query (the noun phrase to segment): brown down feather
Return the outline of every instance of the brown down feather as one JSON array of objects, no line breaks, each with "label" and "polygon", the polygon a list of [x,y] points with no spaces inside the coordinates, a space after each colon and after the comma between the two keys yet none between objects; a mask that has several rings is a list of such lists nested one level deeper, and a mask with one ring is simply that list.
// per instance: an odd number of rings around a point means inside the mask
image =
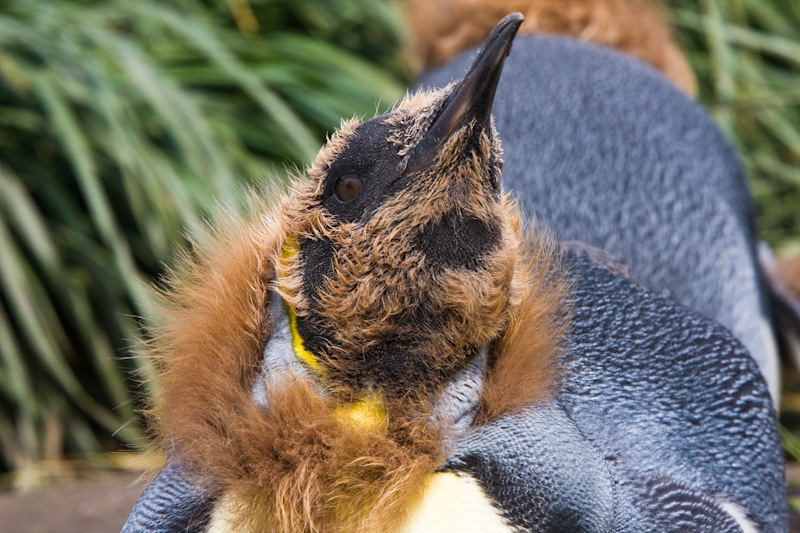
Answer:
[{"label": "brown down feather", "polygon": [[[281,253],[282,247],[298,229],[297,199],[312,197],[327,163],[345,146],[357,123],[349,121],[321,152],[313,168],[284,195],[279,207],[254,199],[247,216],[225,214],[184,254],[163,288],[159,322],[148,348],[161,367],[161,393],[150,415],[165,447],[202,476],[199,482],[247,511],[233,514],[235,531],[379,531],[387,529],[449,452],[440,446],[448,426],[430,423],[431,398],[411,398],[388,406],[388,423],[368,430],[341,422],[332,413],[348,399],[346,394],[319,395],[318,388],[297,377],[268,390],[268,409],[254,404],[251,394],[271,328],[267,311],[272,291],[278,287],[276,269],[283,272],[279,289],[291,305],[302,305],[302,292],[291,274],[293,266]],[[491,282],[481,288],[462,278],[447,284],[461,302],[492,286],[504,296],[487,296],[488,324],[481,326],[480,341],[495,339],[477,423],[483,423],[546,398],[557,390],[558,356],[566,323],[564,299],[567,294],[554,245],[545,237],[525,234],[516,205],[504,194],[499,209],[489,212],[482,206],[468,207],[485,216],[501,218],[504,243],[495,259],[501,263]],[[305,212],[308,232],[330,227],[321,211]],[[322,383],[326,389],[339,393],[335,384]],[[499,150],[499,146],[484,145],[483,150]],[[407,100],[424,107],[424,100]]]},{"label": "brown down feather", "polygon": [[569,287],[563,276],[558,247],[553,239],[532,225],[527,228],[520,260],[526,273],[526,279],[520,304],[512,308],[508,322],[503,333],[495,343],[481,397],[481,405],[475,423],[482,424],[504,415],[515,413],[526,406],[534,405],[549,398],[557,392],[560,370],[558,353],[563,350],[569,321],[568,297]]},{"label": "brown down feather", "polygon": [[617,49],[649,63],[664,74],[678,87],[691,96],[697,96],[697,80],[687,60],[673,39],[664,13],[665,7],[653,0],[408,0],[404,3],[412,45],[412,56],[422,69],[431,69],[452,59],[461,53],[481,43],[489,34],[496,22],[509,13],[520,12],[526,17],[518,34],[551,34],[572,36],[581,40]]},{"label": "brown down feather", "polygon": [[[515,267],[521,238],[515,227],[514,207],[507,196],[486,192],[487,175],[498,177],[502,154],[496,134],[490,139],[482,130],[476,134],[472,123],[452,135],[431,167],[407,182],[408,186],[384,201],[366,223],[339,222],[320,203],[321,184],[325,183],[330,162],[336,159],[355,132],[355,124],[347,123],[321,152],[309,174],[312,178],[305,190],[299,188],[284,202],[282,217],[286,222],[287,233],[300,241],[322,237],[335,248],[333,274],[314,296],[314,307],[303,290],[303,261],[300,253],[279,261],[280,295],[302,316],[326,325],[332,339],[323,353],[316,353],[334,391],[342,397],[360,396],[365,386],[378,385],[387,396],[406,395],[412,402],[429,395],[466,363],[466,358],[499,335],[509,315],[508,300],[518,301]],[[462,216],[471,216],[497,228],[500,238],[498,245],[484,256],[478,268],[435,269],[427,267],[426,256],[414,246],[414,238],[427,227],[455,210]],[[398,135],[392,139],[399,153],[417,144],[429,117],[434,115],[452,87],[412,96],[398,104],[384,120]],[[364,359],[363,353],[389,339],[410,338],[403,351],[418,372],[404,376],[381,374],[381,365]],[[408,308],[435,318],[436,328],[425,320],[407,323]],[[474,152],[465,154],[463,149],[474,135],[478,138]]]}]

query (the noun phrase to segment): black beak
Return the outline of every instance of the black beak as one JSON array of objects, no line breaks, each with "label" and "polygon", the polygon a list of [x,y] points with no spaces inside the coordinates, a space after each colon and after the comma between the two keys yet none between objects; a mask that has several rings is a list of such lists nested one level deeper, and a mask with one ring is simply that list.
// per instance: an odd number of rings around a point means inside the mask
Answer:
[{"label": "black beak", "polygon": [[475,119],[477,128],[486,128],[490,120],[493,101],[505,60],[511,49],[513,40],[524,18],[520,13],[512,13],[504,18],[496,25],[462,81],[455,87],[429,130],[411,153],[403,175],[409,175],[433,163],[436,156],[452,134],[471,121]]}]

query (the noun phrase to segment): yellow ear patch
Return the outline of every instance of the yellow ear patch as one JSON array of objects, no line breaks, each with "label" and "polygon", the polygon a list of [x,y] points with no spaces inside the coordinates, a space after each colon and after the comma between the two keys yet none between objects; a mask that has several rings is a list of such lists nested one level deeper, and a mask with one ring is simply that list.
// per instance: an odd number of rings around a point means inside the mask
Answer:
[{"label": "yellow ear patch", "polygon": [[429,475],[422,488],[418,500],[412,502],[406,515],[393,531],[400,533],[418,533],[435,532],[440,533],[459,532],[508,533],[514,529],[506,523],[499,510],[474,478],[468,475],[449,472],[437,472]]},{"label": "yellow ear patch", "polygon": [[[289,317],[293,348],[296,355],[301,361],[314,370],[321,374],[323,370],[315,356],[305,348],[304,342],[298,331],[297,324],[297,315],[292,306],[287,304],[286,309]],[[287,236],[281,249],[281,262],[285,265],[294,260],[299,253],[300,249],[299,242],[295,236]]]},{"label": "yellow ear patch", "polygon": [[281,250],[281,260],[287,262],[293,259],[299,252],[300,248],[298,239],[294,235],[290,235],[285,238],[284,243]]},{"label": "yellow ear patch", "polygon": [[335,408],[332,413],[335,419],[344,424],[354,426],[365,431],[380,431],[385,430],[388,424],[388,415],[385,409],[385,405],[383,400],[379,395],[375,394],[361,399],[348,405],[340,406]]}]

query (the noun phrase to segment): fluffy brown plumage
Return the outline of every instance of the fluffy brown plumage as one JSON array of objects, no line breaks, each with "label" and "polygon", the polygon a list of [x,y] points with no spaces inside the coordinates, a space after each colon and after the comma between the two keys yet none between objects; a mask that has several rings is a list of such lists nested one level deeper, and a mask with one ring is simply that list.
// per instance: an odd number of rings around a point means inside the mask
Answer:
[{"label": "fluffy brown plumage", "polygon": [[564,337],[568,324],[568,287],[561,275],[558,246],[545,234],[530,226],[523,242],[523,249],[519,259],[524,265],[520,270],[525,273],[525,281],[521,283],[523,292],[519,305],[513,306],[504,331],[495,343],[481,398],[481,404],[476,423],[485,423],[503,415],[513,413],[548,398],[557,391],[560,370],[557,355],[559,349],[563,347]]},{"label": "fluffy brown plumage", "polygon": [[[404,404],[404,414],[390,407],[392,418],[388,426],[367,432],[339,422],[332,414],[339,400],[321,397],[300,379],[270,393],[269,410],[255,406],[250,396],[270,327],[266,311],[283,227],[275,211],[258,202],[248,218],[227,216],[198,241],[171,277],[161,310],[161,326],[150,347],[162,365],[162,393],[153,413],[163,441],[186,462],[204,475],[203,483],[248,509],[246,513],[233,514],[244,522],[232,525],[249,531],[373,531],[393,520],[420,486],[426,474],[434,471],[447,455],[439,445],[446,427],[431,426],[426,419],[428,403]],[[557,259],[546,240],[535,236],[519,269],[524,275],[520,298],[495,346],[483,396],[479,420],[486,421],[544,398],[556,389],[557,366],[556,355],[564,325],[564,286],[558,277]]]},{"label": "fluffy brown plumage", "polygon": [[572,36],[579,39],[617,49],[649,63],[662,72],[686,93],[695,96],[697,92],[696,78],[684,55],[672,38],[670,29],[662,12],[664,7],[651,0],[565,0],[556,2],[549,0],[410,0],[405,4],[415,56],[423,68],[428,69],[440,65],[483,41],[499,18],[510,12],[521,12],[526,19],[519,31],[524,34],[552,34]]},{"label": "fluffy brown plumage", "polygon": [[[515,211],[508,198],[489,198],[482,184],[488,174],[499,176],[500,145],[482,133],[475,154],[465,154],[463,148],[473,131],[465,127],[440,154],[437,165],[411,185],[382,204],[367,223],[342,223],[323,208],[319,200],[330,162],[337,158],[355,132],[354,124],[348,123],[329,143],[310,172],[311,180],[285,201],[282,216],[289,234],[300,241],[322,237],[335,248],[333,276],[315,296],[319,310],[313,311],[310,299],[303,291],[303,261],[300,253],[280,262],[280,292],[302,318],[315,313],[315,319],[333,333],[332,341],[319,356],[333,386],[342,385],[341,394],[359,393],[351,389],[374,385],[392,396],[428,396],[429,387],[449,378],[465,363],[468,356],[499,335],[508,320],[509,301],[518,302],[520,289],[515,281],[515,268],[520,246]],[[459,218],[472,217],[498,229],[501,241],[476,269],[435,269],[429,266],[429,258],[415,246],[415,237],[428,226],[437,225],[446,214],[453,212],[456,205]],[[417,144],[425,128],[414,127],[428,123],[452,88],[435,93],[424,93],[405,100],[383,121],[392,127],[394,148],[401,154]],[[364,360],[361,354],[372,346],[400,337],[414,364],[425,372],[408,377],[379,375],[382,366]],[[436,317],[437,327],[428,326],[420,319],[407,320],[409,308],[424,317]]]},{"label": "fluffy brown plumage", "polygon": [[[163,290],[160,326],[150,346],[162,366],[162,393],[153,412],[163,438],[183,462],[201,473],[203,483],[223,498],[232,529],[243,531],[374,531],[388,528],[414,499],[424,480],[448,456],[442,442],[452,442],[450,420],[433,421],[434,406],[450,379],[485,345],[490,344],[489,364],[476,423],[482,423],[545,398],[557,389],[558,354],[565,325],[565,288],[554,245],[538,234],[526,234],[514,202],[497,187],[502,155],[494,128],[468,121],[457,127],[432,160],[395,194],[381,201],[367,221],[344,221],[323,208],[324,190],[333,164],[363,132],[356,121],[349,121],[331,138],[309,170],[274,207],[255,200],[247,216],[226,215],[185,254]],[[299,318],[311,317],[333,332],[332,341],[314,353],[321,371],[267,385],[267,408],[250,398],[272,327],[267,310],[275,290]],[[454,89],[411,95],[386,116],[375,119],[389,134],[379,145],[402,158],[419,144]],[[474,219],[492,229],[483,254],[458,265],[438,264],[416,241],[448,215],[459,221]],[[379,394],[386,413],[386,422],[365,427],[343,420],[336,411],[370,394]],[[309,288],[304,246],[322,238],[332,247],[333,269],[318,287]],[[369,347],[390,339],[407,360],[410,375],[384,375],[380,361],[364,361]],[[420,320],[411,330],[402,319],[410,308],[431,320]]]}]

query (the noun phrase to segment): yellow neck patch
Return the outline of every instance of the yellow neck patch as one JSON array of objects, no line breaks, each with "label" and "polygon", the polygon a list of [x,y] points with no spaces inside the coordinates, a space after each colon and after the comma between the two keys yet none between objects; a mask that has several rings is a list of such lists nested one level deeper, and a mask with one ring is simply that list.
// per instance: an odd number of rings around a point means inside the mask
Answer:
[{"label": "yellow neck patch", "polygon": [[382,431],[386,429],[388,425],[388,416],[383,398],[377,394],[373,394],[358,400],[350,404],[337,407],[333,410],[333,415],[336,420],[343,424],[353,426],[365,431]]},{"label": "yellow neck patch", "polygon": [[[302,362],[314,370],[321,374],[322,369],[316,357],[309,351],[305,347],[304,342],[298,331],[297,324],[297,315],[295,310],[287,303],[286,308],[289,318],[293,348],[296,355]],[[299,242],[296,237],[290,235],[286,238],[281,250],[281,254],[280,259],[284,266],[296,259],[300,249]]]}]

